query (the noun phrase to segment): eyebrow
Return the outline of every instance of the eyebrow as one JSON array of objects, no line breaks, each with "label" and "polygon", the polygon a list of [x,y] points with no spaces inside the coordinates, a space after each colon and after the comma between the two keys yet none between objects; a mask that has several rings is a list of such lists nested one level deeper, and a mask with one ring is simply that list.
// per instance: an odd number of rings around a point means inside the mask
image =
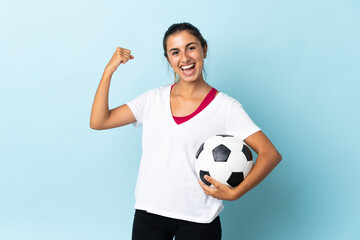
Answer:
[{"label": "eyebrow", "polygon": [[[192,44],[198,44],[194,42],[190,42],[192,43],[188,43],[185,47],[187,47]],[[177,48],[173,48],[171,49],[167,52],[171,52],[173,50],[180,50]]]}]

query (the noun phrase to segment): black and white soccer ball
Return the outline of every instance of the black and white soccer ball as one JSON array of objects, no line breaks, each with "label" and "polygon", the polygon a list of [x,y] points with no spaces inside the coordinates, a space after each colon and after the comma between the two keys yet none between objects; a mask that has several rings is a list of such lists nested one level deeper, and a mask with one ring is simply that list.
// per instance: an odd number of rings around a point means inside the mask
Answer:
[{"label": "black and white soccer ball", "polygon": [[238,186],[247,176],[254,165],[252,153],[248,146],[244,143],[242,139],[230,135],[220,134],[210,138],[203,143],[202,143],[197,152],[195,158],[195,166],[198,178],[207,185],[211,187],[215,187],[212,184],[205,180],[204,176],[208,175],[220,182],[232,188]]}]

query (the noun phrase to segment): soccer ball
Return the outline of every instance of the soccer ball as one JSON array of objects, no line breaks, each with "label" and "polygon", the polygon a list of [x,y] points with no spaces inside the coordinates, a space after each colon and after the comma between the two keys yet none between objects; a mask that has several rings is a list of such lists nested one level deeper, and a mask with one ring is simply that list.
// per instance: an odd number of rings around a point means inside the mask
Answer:
[{"label": "soccer ball", "polygon": [[247,145],[241,139],[230,135],[220,134],[210,138],[203,143],[202,143],[197,152],[195,158],[195,165],[197,176],[207,185],[214,188],[212,184],[205,180],[204,176],[208,175],[220,182],[232,188],[238,186],[245,178],[253,167],[253,159],[251,151]]}]

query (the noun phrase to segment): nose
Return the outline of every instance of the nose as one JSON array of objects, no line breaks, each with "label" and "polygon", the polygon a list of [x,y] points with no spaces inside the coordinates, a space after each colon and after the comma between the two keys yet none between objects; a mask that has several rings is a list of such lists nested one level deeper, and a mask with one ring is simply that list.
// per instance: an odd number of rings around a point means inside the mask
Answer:
[{"label": "nose", "polygon": [[182,60],[181,58],[182,63],[188,63],[190,60],[191,59],[187,52],[185,50],[185,52],[182,56]]}]

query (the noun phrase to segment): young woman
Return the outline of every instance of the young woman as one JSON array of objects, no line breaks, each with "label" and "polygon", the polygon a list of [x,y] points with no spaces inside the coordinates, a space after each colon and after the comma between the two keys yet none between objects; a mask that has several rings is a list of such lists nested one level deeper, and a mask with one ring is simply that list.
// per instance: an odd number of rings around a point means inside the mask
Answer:
[{"label": "young woman", "polygon": [[[91,114],[90,128],[100,130],[123,126],[132,123],[135,127],[143,126],[143,150],[135,192],[136,202],[132,236],[133,240],[155,239],[159,240],[172,239],[175,235],[177,240],[205,239],[210,240],[221,239],[221,226],[219,214],[223,209],[222,200],[233,201],[239,198],[262,181],[281,160],[281,156],[270,141],[260,129],[250,118],[237,100],[215,89],[205,82],[203,75],[204,60],[207,54],[207,43],[197,28],[188,23],[178,23],[169,27],[164,36],[163,43],[164,55],[174,71],[175,79],[174,84],[151,89],[131,101],[116,108],[109,110],[108,105],[108,95],[111,77],[120,64],[125,64],[134,57],[128,49],[118,47],[106,67],[95,96]],[[258,155],[255,165],[245,180],[235,188],[231,188],[215,180],[209,176],[206,180],[216,188],[209,187],[197,178],[194,165],[194,157],[199,146],[207,139],[217,134],[229,134],[243,139]]]}]

